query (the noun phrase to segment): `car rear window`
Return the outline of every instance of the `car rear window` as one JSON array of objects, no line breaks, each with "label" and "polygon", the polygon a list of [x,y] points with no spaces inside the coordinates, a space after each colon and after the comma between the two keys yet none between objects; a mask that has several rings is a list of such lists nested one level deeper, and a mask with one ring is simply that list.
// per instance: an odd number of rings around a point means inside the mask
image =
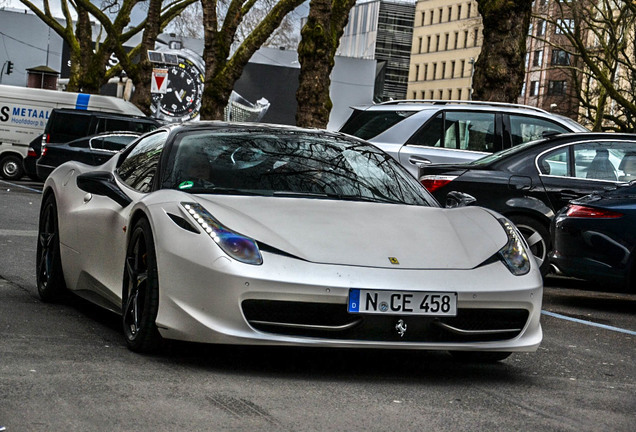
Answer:
[{"label": "car rear window", "polygon": [[68,142],[86,136],[90,134],[89,129],[92,116],[83,114],[59,112],[53,112],[53,113],[47,124],[49,126],[46,132],[49,136],[48,142],[57,143]]},{"label": "car rear window", "polygon": [[339,131],[345,133],[364,139],[370,139],[378,135],[416,112],[417,111],[367,111],[355,110],[354,112]]}]

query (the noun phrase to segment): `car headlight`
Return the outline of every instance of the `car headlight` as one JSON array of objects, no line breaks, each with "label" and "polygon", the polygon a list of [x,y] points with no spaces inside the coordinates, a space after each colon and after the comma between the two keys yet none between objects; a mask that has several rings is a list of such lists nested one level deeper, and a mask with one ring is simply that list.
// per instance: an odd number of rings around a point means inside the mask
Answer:
[{"label": "car headlight", "polygon": [[196,203],[182,202],[181,205],[194,219],[203,231],[211,237],[227,255],[241,262],[254,265],[261,265],[263,261],[256,241],[252,239],[235,232],[224,226],[218,221],[206,210],[200,205]]},{"label": "car headlight", "polygon": [[526,243],[519,231],[508,219],[500,218],[499,221],[508,235],[508,243],[501,249],[498,252],[499,257],[513,275],[521,276],[528,273],[530,269],[530,262],[528,255]]}]

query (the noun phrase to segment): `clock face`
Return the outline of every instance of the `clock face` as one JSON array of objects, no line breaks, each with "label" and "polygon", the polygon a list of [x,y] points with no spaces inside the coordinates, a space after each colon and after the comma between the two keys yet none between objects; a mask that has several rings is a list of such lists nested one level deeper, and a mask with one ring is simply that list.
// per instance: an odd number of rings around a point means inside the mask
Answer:
[{"label": "clock face", "polygon": [[[201,105],[201,98],[203,91],[203,86],[204,78],[201,70],[190,60],[179,56],[179,61],[177,65],[167,65],[168,73],[167,77],[168,81],[166,94],[153,94],[153,104],[152,109],[156,116],[162,118],[173,121],[184,121],[192,119],[198,116]],[[160,113],[156,113],[158,107]]]}]

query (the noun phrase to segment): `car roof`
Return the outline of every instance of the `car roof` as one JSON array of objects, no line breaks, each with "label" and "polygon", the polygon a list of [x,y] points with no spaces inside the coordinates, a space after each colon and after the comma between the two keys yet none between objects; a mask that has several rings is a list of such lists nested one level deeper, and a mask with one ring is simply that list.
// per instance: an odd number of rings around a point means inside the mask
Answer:
[{"label": "car roof", "polygon": [[351,108],[358,110],[389,111],[396,111],[394,110],[406,111],[438,110],[442,108],[447,109],[465,109],[469,107],[476,110],[491,111],[494,109],[502,109],[508,112],[526,112],[530,111],[547,115],[555,115],[540,108],[526,105],[499,102],[479,101],[451,100],[437,100],[429,99],[417,100],[400,100],[390,101],[371,105],[355,106]]}]

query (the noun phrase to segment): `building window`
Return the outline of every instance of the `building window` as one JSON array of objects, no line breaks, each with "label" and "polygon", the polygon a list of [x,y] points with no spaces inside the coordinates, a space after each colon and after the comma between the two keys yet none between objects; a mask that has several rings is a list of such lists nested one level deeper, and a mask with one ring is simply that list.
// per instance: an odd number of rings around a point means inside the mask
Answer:
[{"label": "building window", "polygon": [[427,36],[427,46],[426,51],[427,53],[430,52],[431,42],[431,36]]},{"label": "building window", "polygon": [[432,25],[434,20],[434,12],[432,9],[430,12],[429,20],[429,24]]},{"label": "building window", "polygon": [[543,50],[537,50],[534,52],[533,59],[533,66],[537,67],[541,67],[542,65]]},{"label": "building window", "polygon": [[440,23],[442,22],[443,8],[440,8],[439,11],[439,18],[438,22]]},{"label": "building window", "polygon": [[448,89],[447,94],[447,98],[448,100],[452,100],[452,89]]},{"label": "building window", "polygon": [[415,91],[413,91],[413,94],[412,99],[416,99],[417,97],[417,92]]},{"label": "building window", "polygon": [[421,26],[424,26],[425,25],[425,21],[426,11],[425,11],[421,13]]},{"label": "building window", "polygon": [[459,34],[460,33],[456,32],[454,34],[454,49],[456,49],[458,48],[458,44]]},{"label": "building window", "polygon": [[415,70],[415,77],[414,81],[418,81],[419,79],[419,74],[420,66],[418,65],[416,65]]},{"label": "building window", "polygon": [[531,81],[530,86],[530,96],[538,96],[539,94],[539,81]]},{"label": "building window", "polygon": [[567,84],[565,80],[560,80],[558,81],[549,81],[548,86],[548,95],[565,95],[566,93],[566,88]]},{"label": "building window", "polygon": [[478,40],[479,30],[477,27],[474,31],[474,44],[473,46],[477,47],[478,45]]},{"label": "building window", "polygon": [[429,99],[433,99],[434,97],[434,92],[435,91],[431,90],[429,92]]},{"label": "building window", "polygon": [[542,19],[537,22],[536,31],[536,35],[538,36],[542,36],[545,34],[546,24],[545,20]]},{"label": "building window", "polygon": [[418,42],[418,53],[421,53],[422,51],[422,37],[419,37]]},{"label": "building window", "polygon": [[436,45],[435,50],[436,52],[439,51],[440,41],[440,35],[438,35],[440,34],[436,35]]},{"label": "building window", "polygon": [[438,99],[442,100],[443,98],[443,90],[440,89],[438,92]]},{"label": "building window", "polygon": [[463,47],[466,48],[468,47],[468,38],[469,32],[467,29],[464,33],[464,43]]},{"label": "building window", "polygon": [[572,19],[558,19],[557,22],[556,26],[555,33],[558,34],[572,33],[574,30],[574,20]]},{"label": "building window", "polygon": [[443,49],[448,50],[449,40],[449,33],[446,33],[445,36],[445,48]]},{"label": "building window", "polygon": [[462,100],[462,90],[460,87],[458,90],[458,100]]},{"label": "building window", "polygon": [[521,91],[521,95],[522,97],[525,96],[526,88],[526,82],[523,82]]},{"label": "building window", "polygon": [[421,99],[425,99],[426,98],[425,93],[425,92],[423,89],[421,92]]},{"label": "building window", "polygon": [[437,71],[437,63],[433,63],[432,79],[434,80],[436,79]]},{"label": "building window", "polygon": [[452,12],[452,6],[448,6],[448,20],[446,21],[451,21],[452,17],[451,18]]},{"label": "building window", "polygon": [[460,20],[461,18],[461,12],[462,8],[461,3],[459,6],[458,4],[457,11],[457,20]]},{"label": "building window", "polygon": [[441,75],[441,79],[445,79],[446,73],[446,62],[442,62],[441,64],[442,66]]},{"label": "building window", "polygon": [[552,55],[551,64],[554,65],[563,65],[565,66],[570,65],[570,54],[563,50],[554,49],[556,50],[552,50]]},{"label": "building window", "polygon": [[467,18],[470,18],[471,16],[471,8],[472,4],[470,3],[468,3],[467,8]]},{"label": "building window", "polygon": [[428,64],[425,64],[424,67],[424,72],[423,81],[426,81],[428,76]]},{"label": "building window", "polygon": [[463,78],[465,75],[465,60],[461,60],[461,65],[460,76]]},{"label": "building window", "polygon": [[450,78],[454,78],[455,74],[456,61],[455,63],[454,59],[452,62],[451,60],[451,71]]}]

